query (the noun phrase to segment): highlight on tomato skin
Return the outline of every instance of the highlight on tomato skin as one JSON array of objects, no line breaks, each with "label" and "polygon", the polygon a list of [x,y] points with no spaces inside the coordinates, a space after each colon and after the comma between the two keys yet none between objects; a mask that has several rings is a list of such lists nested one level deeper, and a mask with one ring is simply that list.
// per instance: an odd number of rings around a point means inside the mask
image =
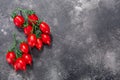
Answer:
[{"label": "highlight on tomato skin", "polygon": [[19,15],[16,15],[13,19],[14,24],[18,27],[20,27],[18,28],[22,27],[25,21],[23,16]]}]

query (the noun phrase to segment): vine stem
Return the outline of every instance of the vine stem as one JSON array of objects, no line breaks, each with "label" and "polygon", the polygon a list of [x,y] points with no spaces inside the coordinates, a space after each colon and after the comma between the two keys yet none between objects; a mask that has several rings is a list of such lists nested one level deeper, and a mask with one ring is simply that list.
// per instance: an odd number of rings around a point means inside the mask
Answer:
[{"label": "vine stem", "polygon": [[17,59],[18,58],[22,56],[22,52],[17,48],[17,44],[21,42],[21,41],[16,39],[16,34],[14,32],[13,37],[14,41],[13,42],[12,48],[9,50],[7,51],[14,51],[16,54]]}]

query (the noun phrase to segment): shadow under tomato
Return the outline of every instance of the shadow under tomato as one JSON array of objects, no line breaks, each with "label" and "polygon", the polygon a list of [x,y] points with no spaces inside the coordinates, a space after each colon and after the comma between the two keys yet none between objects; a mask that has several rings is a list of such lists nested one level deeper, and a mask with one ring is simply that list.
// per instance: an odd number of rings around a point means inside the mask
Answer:
[{"label": "shadow under tomato", "polygon": [[23,31],[24,33],[23,28],[20,28],[16,26],[15,27],[18,31],[23,33]]},{"label": "shadow under tomato", "polygon": [[41,55],[44,49],[44,48],[43,46],[41,50],[39,50],[35,47],[34,47],[30,49],[31,55],[32,53],[33,58],[40,58]]}]

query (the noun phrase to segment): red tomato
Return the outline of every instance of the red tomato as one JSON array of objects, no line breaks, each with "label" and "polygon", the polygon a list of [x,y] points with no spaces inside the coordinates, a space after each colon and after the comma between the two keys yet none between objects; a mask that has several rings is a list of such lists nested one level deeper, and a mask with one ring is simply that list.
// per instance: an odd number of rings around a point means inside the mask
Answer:
[{"label": "red tomato", "polygon": [[35,34],[29,34],[27,39],[28,43],[29,46],[34,47],[36,43],[36,41],[37,39]]},{"label": "red tomato", "polygon": [[32,32],[33,29],[31,25],[28,25],[28,26],[24,28],[24,32],[27,36],[28,35]]},{"label": "red tomato", "polygon": [[43,33],[50,34],[50,29],[49,25],[45,22],[41,22],[39,25],[39,28]]},{"label": "red tomato", "polygon": [[18,27],[22,27],[22,25],[23,25],[25,20],[24,19],[22,16],[18,15],[16,16],[15,16],[13,20],[15,25]]},{"label": "red tomato", "polygon": [[41,34],[41,38],[43,43],[46,44],[50,45],[51,43],[51,39],[50,35],[46,34]]},{"label": "red tomato", "polygon": [[36,21],[38,21],[38,16],[35,14],[32,14],[28,15],[28,21],[31,25],[32,23],[36,24]]},{"label": "red tomato", "polygon": [[30,64],[31,66],[32,60],[32,56],[29,54],[24,54],[23,53],[22,58],[25,60],[26,64]]},{"label": "red tomato", "polygon": [[16,55],[12,50],[10,53],[9,51],[6,55],[6,60],[8,63],[13,65],[15,61],[16,57]]},{"label": "red tomato", "polygon": [[28,53],[29,52],[29,48],[27,43],[26,42],[22,42],[21,44],[20,42],[20,50],[24,53]]},{"label": "red tomato", "polygon": [[39,38],[38,37],[35,47],[36,45],[36,48],[40,50],[42,48],[43,44],[41,39]]},{"label": "red tomato", "polygon": [[14,65],[14,69],[17,70],[26,70],[26,64],[24,59],[22,58],[17,58],[17,59]]},{"label": "red tomato", "polygon": [[15,71],[16,71],[20,70],[18,66],[18,63],[14,63],[14,67]]}]

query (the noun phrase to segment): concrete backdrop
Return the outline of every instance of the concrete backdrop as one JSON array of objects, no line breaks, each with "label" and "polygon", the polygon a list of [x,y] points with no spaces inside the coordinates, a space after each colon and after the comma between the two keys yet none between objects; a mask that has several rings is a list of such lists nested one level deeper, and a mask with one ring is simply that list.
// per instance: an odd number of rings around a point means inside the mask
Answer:
[{"label": "concrete backdrop", "polygon": [[[120,0],[0,0],[0,80],[120,80]],[[32,49],[33,59],[34,62],[32,67],[27,68],[27,72],[15,72],[12,67],[9,66],[6,62],[5,57],[7,49],[12,45],[11,43],[13,42],[12,33],[16,32],[17,36],[18,39],[22,39],[24,40],[26,39],[23,32],[15,28],[15,27],[10,16],[11,12],[18,7],[30,9],[31,9],[35,10],[37,15],[42,19],[43,19],[50,25],[51,31],[53,38],[52,46],[53,47],[49,48],[45,46],[43,51],[41,52],[37,51],[36,49]]]}]

